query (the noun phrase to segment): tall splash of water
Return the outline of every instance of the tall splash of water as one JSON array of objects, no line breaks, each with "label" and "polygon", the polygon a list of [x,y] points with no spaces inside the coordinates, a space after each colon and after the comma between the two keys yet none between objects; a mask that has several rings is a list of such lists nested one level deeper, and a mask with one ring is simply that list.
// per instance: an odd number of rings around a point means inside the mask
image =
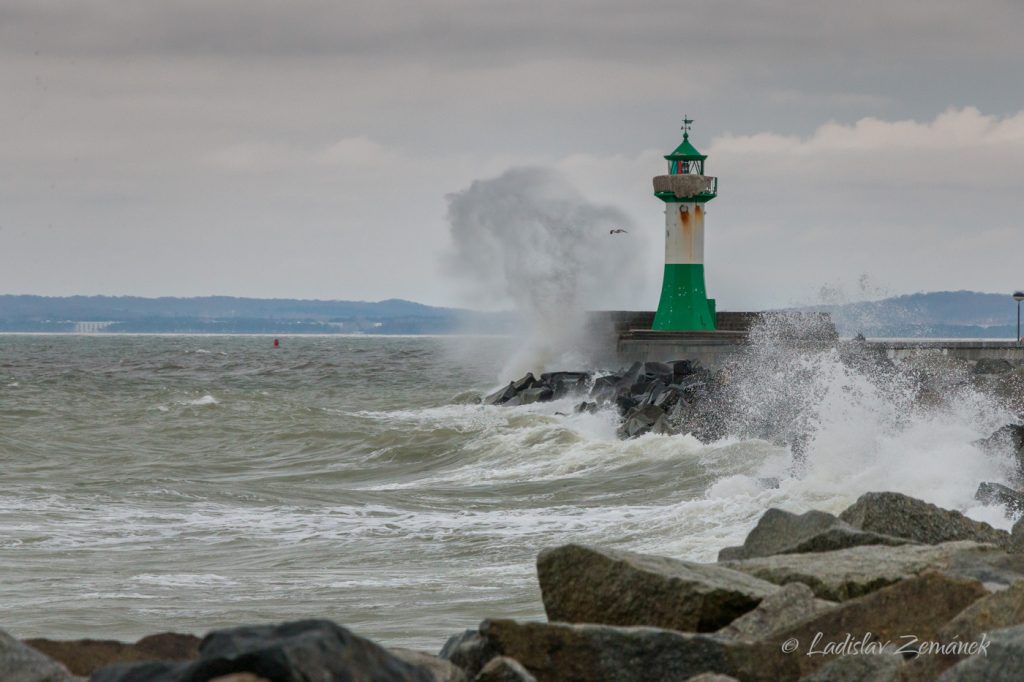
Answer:
[{"label": "tall splash of water", "polygon": [[758,475],[778,476],[787,495],[809,506],[838,510],[865,491],[898,491],[950,508],[969,510],[983,518],[993,512],[982,510],[973,497],[980,481],[1008,482],[1015,469],[1008,456],[986,452],[974,443],[1015,418],[1001,401],[975,384],[965,364],[937,355],[924,355],[895,363],[882,352],[856,342],[826,343],[820,320],[810,315],[768,315],[752,332],[750,345],[727,370],[728,384],[719,407],[729,412],[730,431],[739,438],[760,438],[788,446],[788,454],[769,463]]},{"label": "tall splash of water", "polygon": [[[501,371],[502,379],[527,371],[586,366],[588,343],[585,310],[615,304],[615,295],[634,290],[642,279],[640,236],[619,209],[590,203],[560,175],[548,169],[533,167],[513,168],[495,178],[474,181],[466,190],[448,196],[448,212],[453,249],[446,259],[446,269],[463,284],[469,303],[486,308],[513,305],[524,321],[523,339],[518,352]],[[615,229],[627,229],[624,233],[609,234]]]}]

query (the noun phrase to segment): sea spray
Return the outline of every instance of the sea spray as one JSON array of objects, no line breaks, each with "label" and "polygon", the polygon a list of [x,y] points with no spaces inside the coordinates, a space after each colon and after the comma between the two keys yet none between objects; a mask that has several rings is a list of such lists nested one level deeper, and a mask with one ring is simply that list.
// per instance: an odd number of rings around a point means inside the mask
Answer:
[{"label": "sea spray", "polygon": [[498,177],[474,181],[469,187],[448,197],[448,216],[453,246],[445,261],[446,270],[462,284],[468,304],[492,308],[512,305],[523,319],[522,339],[515,354],[503,367],[501,377],[588,365],[595,335],[587,324],[585,310],[620,305],[630,300],[630,292],[638,290],[643,278],[641,238],[624,213],[613,207],[590,203],[557,172],[539,167],[521,167],[508,170]]},{"label": "sea spray", "polygon": [[817,506],[838,510],[865,491],[890,490],[901,492],[947,507],[969,510],[979,507],[972,497],[980,481],[1007,481],[1013,472],[1008,457],[982,451],[974,442],[1014,419],[1012,413],[994,396],[975,387],[964,367],[936,355],[923,355],[896,364],[879,351],[856,341],[822,345],[822,329],[814,317],[794,315],[767,315],[751,332],[750,343],[726,370],[729,380],[718,406],[728,412],[729,435],[738,439],[756,438],[788,446],[789,454],[775,459],[753,475],[780,477],[782,488],[801,510]]}]

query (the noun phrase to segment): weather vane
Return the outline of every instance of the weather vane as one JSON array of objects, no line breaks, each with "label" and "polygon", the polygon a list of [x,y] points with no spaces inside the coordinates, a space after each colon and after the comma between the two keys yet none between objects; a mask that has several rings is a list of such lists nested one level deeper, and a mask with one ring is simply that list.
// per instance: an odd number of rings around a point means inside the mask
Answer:
[{"label": "weather vane", "polygon": [[683,125],[680,129],[684,131],[684,135],[687,136],[693,122],[693,120],[684,115],[683,121]]}]

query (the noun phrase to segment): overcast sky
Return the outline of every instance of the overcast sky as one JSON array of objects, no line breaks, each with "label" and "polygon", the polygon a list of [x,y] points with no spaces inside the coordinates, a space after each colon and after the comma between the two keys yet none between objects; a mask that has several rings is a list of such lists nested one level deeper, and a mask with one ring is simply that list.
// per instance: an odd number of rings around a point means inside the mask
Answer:
[{"label": "overcast sky", "polygon": [[560,171],[585,199],[622,210],[634,224],[621,247],[639,249],[650,268],[646,283],[609,294],[608,305],[651,308],[656,304],[663,254],[663,204],[651,195],[650,178],[664,169],[661,157],[678,143],[680,116],[696,118],[692,137],[720,182],[719,198],[708,206],[706,248],[709,293],[727,310],[815,301],[823,287],[848,298],[941,289],[1004,291],[1023,286],[1024,179],[1024,3],[1013,0],[715,1],[676,0],[499,2],[484,0],[369,1],[157,0],[0,0],[0,293],[266,296],[357,299],[408,298],[438,305],[463,303],[441,264],[450,249],[445,196],[518,165],[540,165]]}]

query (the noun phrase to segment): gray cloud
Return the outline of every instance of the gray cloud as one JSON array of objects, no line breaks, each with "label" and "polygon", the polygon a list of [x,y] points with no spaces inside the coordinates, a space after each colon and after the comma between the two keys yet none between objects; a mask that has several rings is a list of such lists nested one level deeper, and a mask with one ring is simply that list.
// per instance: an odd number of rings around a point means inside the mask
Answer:
[{"label": "gray cloud", "polygon": [[[372,298],[403,296],[447,304],[460,300],[436,266],[449,244],[443,196],[518,164],[559,167],[591,202],[619,205],[639,227],[660,234],[660,206],[649,194],[649,177],[661,169],[659,154],[675,144],[680,114],[696,116],[695,139],[711,156],[724,188],[709,217],[709,279],[732,307],[784,302],[839,276],[854,280],[870,267],[901,273],[885,286],[906,291],[948,281],[994,288],[1015,275],[1008,256],[988,254],[1016,218],[1014,140],[981,138],[948,166],[986,180],[970,189],[971,213],[950,197],[943,150],[902,145],[900,127],[880,150],[865,131],[851,128],[850,139],[877,156],[824,149],[818,128],[829,121],[851,124],[866,117],[931,126],[942,111],[971,105],[999,121],[1024,109],[1015,84],[1024,61],[1017,33],[1024,7],[1012,2],[717,2],[332,2],[73,2],[0,0],[0,291],[50,293],[225,294]],[[827,256],[851,248],[851,227],[886,231],[890,253],[876,260]],[[646,252],[651,280],[635,289],[636,306],[651,305],[660,271],[657,238]],[[928,234],[943,236],[939,261],[912,257]],[[758,249],[782,260],[783,277],[758,266]],[[817,258],[796,259],[782,247],[790,241]],[[971,122],[964,119],[951,129],[971,137]],[[954,232],[972,220],[973,240]],[[751,275],[776,286],[749,286]]]}]

